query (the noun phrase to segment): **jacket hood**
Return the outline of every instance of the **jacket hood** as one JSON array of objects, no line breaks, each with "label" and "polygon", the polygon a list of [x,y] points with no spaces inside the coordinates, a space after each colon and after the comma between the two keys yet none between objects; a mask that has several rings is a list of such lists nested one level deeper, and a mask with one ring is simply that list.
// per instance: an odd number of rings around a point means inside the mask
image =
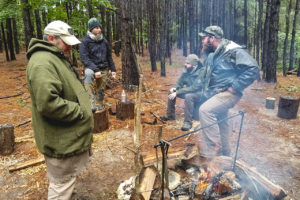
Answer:
[{"label": "jacket hood", "polygon": [[28,50],[26,54],[27,59],[31,59],[29,58],[37,51],[47,51],[51,52],[55,54],[63,55],[63,52],[57,47],[51,43],[47,42],[48,41],[41,40],[34,38],[30,41],[29,45]]}]

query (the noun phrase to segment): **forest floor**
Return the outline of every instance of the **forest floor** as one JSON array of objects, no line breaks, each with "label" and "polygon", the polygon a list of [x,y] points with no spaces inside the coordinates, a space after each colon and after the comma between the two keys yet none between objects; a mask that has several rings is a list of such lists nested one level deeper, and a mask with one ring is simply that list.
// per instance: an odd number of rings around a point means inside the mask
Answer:
[{"label": "forest floor", "polygon": [[[288,120],[277,117],[279,97],[288,95],[300,97],[300,78],[293,75],[285,77],[278,73],[276,85],[263,82],[256,82],[247,88],[241,101],[229,113],[234,114],[241,110],[246,111],[239,150],[238,159],[242,160],[262,174],[274,183],[284,188],[288,195],[295,199],[300,199],[300,110],[297,119]],[[26,85],[26,68],[27,62],[24,52],[16,56],[18,61],[6,62],[4,54],[0,54],[0,124],[14,124],[15,143],[15,151],[10,156],[0,156],[0,199],[36,199],[40,200],[47,199],[48,180],[45,176],[46,168],[44,164],[9,173],[8,168],[15,164],[24,162],[31,159],[42,157],[35,145],[32,126],[31,122],[20,125],[20,123],[25,122],[31,119],[31,101]],[[134,120],[127,120],[123,121],[116,119],[116,116],[109,115],[109,129],[101,133],[94,134],[93,154],[86,169],[79,175],[75,190],[74,199],[117,199],[116,191],[120,183],[134,175],[133,153],[127,148],[134,148],[132,136],[134,128]],[[166,68],[167,77],[161,77],[159,66],[157,72],[151,72],[149,56],[137,57],[146,81],[146,89],[152,89],[152,93],[148,92],[142,95],[142,110],[144,114],[141,119],[148,121],[153,121],[150,111],[160,116],[165,114],[168,90],[181,74],[184,61],[181,51],[175,51],[173,55],[173,65]],[[143,133],[141,140],[143,153],[153,152],[157,133],[158,125],[163,125],[163,138],[168,139],[184,134],[180,129],[183,122],[183,100],[178,99],[176,107],[176,120],[162,124],[159,120],[157,125],[151,125],[143,123]],[[107,90],[105,99],[107,107],[112,106],[120,99],[122,89],[121,80],[121,57],[113,57],[118,70],[117,79],[112,82],[113,88]],[[229,122],[233,131],[232,141],[236,140],[239,127],[239,118]],[[266,97],[276,97],[276,105],[274,110],[265,109],[265,101]],[[183,146],[187,141],[182,138],[173,142],[170,148]],[[128,98],[135,99],[135,92],[127,92]],[[194,138],[192,136],[189,142],[193,142]],[[195,126],[200,123],[196,121]],[[19,95],[14,97],[6,96]]]}]

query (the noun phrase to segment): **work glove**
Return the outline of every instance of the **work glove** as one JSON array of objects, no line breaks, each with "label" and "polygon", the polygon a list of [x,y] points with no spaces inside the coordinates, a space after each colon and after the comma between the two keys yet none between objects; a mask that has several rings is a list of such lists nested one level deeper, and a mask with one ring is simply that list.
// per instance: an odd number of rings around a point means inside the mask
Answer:
[{"label": "work glove", "polygon": [[175,99],[176,95],[176,92],[175,92],[171,94],[169,94],[168,98],[171,100]]},{"label": "work glove", "polygon": [[170,93],[172,93],[176,92],[176,88],[171,88],[170,91]]}]

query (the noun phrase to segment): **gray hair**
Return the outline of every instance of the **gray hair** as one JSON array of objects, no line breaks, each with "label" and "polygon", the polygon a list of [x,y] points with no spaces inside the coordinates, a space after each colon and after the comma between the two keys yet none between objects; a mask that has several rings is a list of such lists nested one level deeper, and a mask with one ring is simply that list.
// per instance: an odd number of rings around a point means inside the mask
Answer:
[{"label": "gray hair", "polygon": [[43,36],[43,40],[48,41],[48,37],[49,35],[48,34],[44,34]]},{"label": "gray hair", "polygon": [[[45,41],[50,41],[48,40],[49,34],[44,34],[43,37],[44,42]],[[60,36],[54,35],[53,35],[56,39],[59,38],[60,38]]]}]

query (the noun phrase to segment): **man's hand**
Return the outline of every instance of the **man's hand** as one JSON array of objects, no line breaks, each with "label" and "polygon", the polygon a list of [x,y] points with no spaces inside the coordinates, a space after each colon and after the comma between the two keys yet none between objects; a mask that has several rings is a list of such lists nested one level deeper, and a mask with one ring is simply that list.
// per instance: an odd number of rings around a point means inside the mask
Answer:
[{"label": "man's hand", "polygon": [[176,92],[176,88],[171,88],[170,91],[170,93],[172,93]]},{"label": "man's hand", "polygon": [[113,77],[115,80],[116,76],[116,72],[111,72],[112,79]]},{"label": "man's hand", "polygon": [[97,72],[94,74],[96,79],[101,78],[102,77],[101,72]]},{"label": "man's hand", "polygon": [[236,92],[232,87],[230,87],[226,90],[229,92],[233,94],[237,93]]},{"label": "man's hand", "polygon": [[171,100],[175,99],[176,95],[176,92],[171,93],[173,94],[169,94],[168,98]]}]

